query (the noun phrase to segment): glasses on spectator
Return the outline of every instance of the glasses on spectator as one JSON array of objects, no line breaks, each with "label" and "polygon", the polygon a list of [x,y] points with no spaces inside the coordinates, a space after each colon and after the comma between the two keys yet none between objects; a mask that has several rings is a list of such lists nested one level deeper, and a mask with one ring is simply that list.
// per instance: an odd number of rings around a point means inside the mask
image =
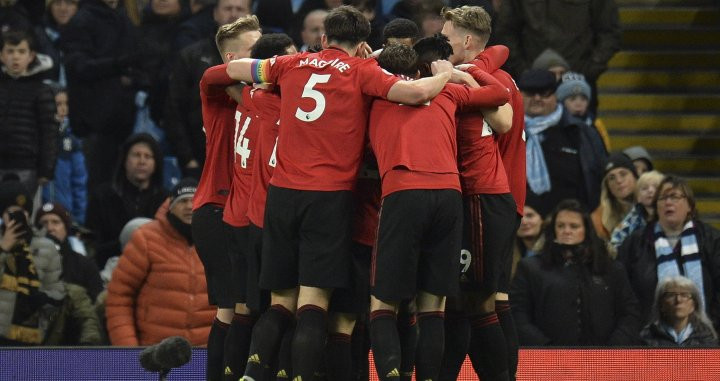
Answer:
[{"label": "glasses on spectator", "polygon": [[692,299],[692,294],[689,292],[664,292],[663,295],[664,300],[669,301],[676,299],[680,301],[686,301]]},{"label": "glasses on spectator", "polygon": [[658,196],[658,201],[668,201],[677,202],[687,197],[686,195],[674,193],[672,194],[663,195],[659,197]]},{"label": "glasses on spectator", "polygon": [[549,97],[555,93],[556,92],[552,89],[549,89],[545,90],[526,90],[522,91],[528,96],[526,97],[532,98],[538,95],[543,98],[545,98]]}]

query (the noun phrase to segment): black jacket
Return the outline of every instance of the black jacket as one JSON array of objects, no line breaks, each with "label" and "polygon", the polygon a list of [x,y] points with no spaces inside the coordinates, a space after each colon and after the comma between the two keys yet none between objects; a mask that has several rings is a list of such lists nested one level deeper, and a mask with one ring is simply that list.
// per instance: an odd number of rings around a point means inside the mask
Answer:
[{"label": "black jacket", "polygon": [[212,39],[204,39],[184,48],[181,52],[170,77],[168,97],[166,102],[165,119],[163,126],[175,154],[183,167],[191,160],[195,160],[202,166],[205,159],[205,136],[203,130],[201,103],[199,89],[199,83],[205,70],[210,67],[221,64],[222,60]]},{"label": "black jacket", "polygon": [[640,329],[637,300],[633,294],[622,265],[616,262],[611,263],[606,274],[602,276],[592,275],[587,267],[575,264],[550,266],[544,263],[539,255],[522,259],[519,263],[510,291],[510,299],[520,344],[529,346],[546,345],[560,346],[633,345],[639,343],[638,333]]},{"label": "black jacket", "polygon": [[99,293],[103,291],[103,283],[100,277],[98,268],[92,259],[73,251],[69,242],[66,238],[65,241],[61,242],[59,251],[62,257],[62,273],[61,278],[64,282],[78,285],[83,287],[93,303],[95,301]]},{"label": "black jacket", "polygon": [[[639,300],[641,316],[644,323],[649,320],[657,283],[657,267],[654,243],[654,223],[650,223],[643,229],[633,232],[618,249],[617,260],[624,264],[633,289]],[[696,235],[702,265],[705,300],[708,305],[706,311],[717,328],[720,324],[720,232],[709,225],[695,219]]]},{"label": "black jacket", "polygon": [[[86,224],[96,235],[95,258],[99,269],[103,268],[108,257],[120,255],[121,251],[119,240],[120,233],[125,224],[132,219],[138,217],[153,218],[157,210],[164,201],[167,195],[162,186],[163,182],[162,169],[163,157],[159,146],[149,134],[138,134],[130,137],[123,146],[114,177],[113,182],[101,184],[91,195],[88,204],[86,219]],[[153,150],[155,161],[155,171],[152,176],[149,187],[141,191],[127,180],[124,164],[130,147],[139,142],[146,142]]]},{"label": "black jacket", "polygon": [[41,73],[51,69],[52,63],[49,57],[38,55],[34,63],[30,66],[28,75],[14,78],[5,73],[4,67],[0,75],[0,138],[0,169],[29,169],[36,170],[39,177],[53,178],[58,149],[59,124],[55,119],[56,109],[54,97],[49,87],[42,83]]},{"label": "black jacket", "polygon": [[178,52],[184,48],[198,41],[208,39],[214,39],[218,26],[213,16],[214,10],[214,6],[207,6],[180,24],[174,40],[174,51]]},{"label": "black jacket", "polygon": [[697,321],[692,323],[693,330],[689,337],[679,344],[662,328],[658,322],[648,325],[641,331],[640,336],[646,345],[654,347],[714,347],[718,345],[718,340],[713,334],[709,327]]},{"label": "black jacket", "polygon": [[561,201],[569,198],[578,200],[589,210],[595,210],[599,204],[601,184],[604,173],[604,166],[607,159],[607,152],[598,131],[583,120],[572,115],[564,108],[563,114],[557,125],[549,128],[542,133],[543,139],[541,144],[547,165],[552,187],[551,191],[538,195],[532,195],[540,200],[539,205],[541,214],[546,215]]},{"label": "black jacket", "polygon": [[100,0],[83,0],[78,11],[65,28],[61,37],[60,49],[65,52],[65,62],[67,73],[70,123],[76,136],[84,137],[91,133],[116,134],[116,136],[126,136],[130,133],[134,120],[134,90],[131,85],[132,69],[138,57],[136,47],[134,29],[127,17],[120,12],[107,6]]}]

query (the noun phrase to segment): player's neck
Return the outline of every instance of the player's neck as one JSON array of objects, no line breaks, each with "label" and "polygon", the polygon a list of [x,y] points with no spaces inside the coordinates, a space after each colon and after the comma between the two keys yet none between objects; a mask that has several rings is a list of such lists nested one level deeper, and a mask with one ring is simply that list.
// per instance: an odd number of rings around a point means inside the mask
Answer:
[{"label": "player's neck", "polygon": [[357,50],[358,49],[354,49],[354,50],[339,44],[328,44],[327,49],[335,49],[340,50],[348,54],[349,56],[354,57]]},{"label": "player's neck", "polygon": [[479,48],[469,49],[465,51],[465,59],[463,63],[468,63],[474,60],[478,55],[484,51],[484,46],[483,48]]}]

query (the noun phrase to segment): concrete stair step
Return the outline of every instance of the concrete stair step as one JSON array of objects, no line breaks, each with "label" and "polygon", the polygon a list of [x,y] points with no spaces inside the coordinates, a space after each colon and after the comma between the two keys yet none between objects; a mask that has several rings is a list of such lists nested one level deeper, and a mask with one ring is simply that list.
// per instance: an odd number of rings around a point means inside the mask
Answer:
[{"label": "concrete stair step", "polygon": [[661,49],[666,49],[670,48],[679,50],[688,49],[716,49],[720,48],[720,31],[717,27],[684,29],[676,28],[644,28],[635,27],[625,29],[622,34],[622,44],[623,48]]},{"label": "concrete stair step", "polygon": [[694,51],[652,51],[624,50],[619,52],[609,61],[609,69],[642,69],[717,69],[720,65],[720,50],[716,51],[708,51],[704,50]]},{"label": "concrete stair step", "polygon": [[720,214],[720,199],[696,198],[696,207],[701,214]]},{"label": "concrete stair step", "polygon": [[720,108],[720,94],[694,94],[690,95],[674,94],[606,94],[599,94],[599,112],[602,113],[614,111],[651,112],[717,112]]},{"label": "concrete stair step", "polygon": [[709,154],[717,154],[720,150],[720,136],[684,136],[662,135],[646,135],[642,136],[632,135],[611,135],[611,142],[613,150],[621,150],[639,144],[652,151],[663,151],[680,153]]},{"label": "concrete stair step", "polygon": [[720,92],[720,70],[690,70],[686,71],[672,70],[649,70],[613,70],[605,72],[598,80],[598,88],[602,90],[629,91],[641,91],[662,90],[673,89],[685,92],[695,91],[700,92]]},{"label": "concrete stair step", "polygon": [[702,133],[714,130],[720,130],[720,115],[716,114],[640,114],[636,112],[626,113],[614,112],[616,113],[601,112],[599,116],[600,120],[604,123],[611,135],[618,133],[628,132],[649,133],[676,133],[680,132],[689,133]]},{"label": "concrete stair step", "polygon": [[686,177],[686,179],[696,195],[706,195],[708,194],[717,196],[720,192],[720,177]]},{"label": "concrete stair step", "polygon": [[619,9],[620,23],[624,26],[652,25],[699,26],[717,26],[720,22],[720,10],[713,7],[694,7],[690,6],[678,7],[656,7],[640,6],[638,7],[626,7]]},{"label": "concrete stair step", "polygon": [[673,173],[693,178],[693,187],[699,194],[701,188],[703,193],[709,193],[720,192],[720,178],[717,169],[720,165],[720,158],[716,156],[678,157],[668,157],[667,152],[651,152],[655,168],[664,173]]}]

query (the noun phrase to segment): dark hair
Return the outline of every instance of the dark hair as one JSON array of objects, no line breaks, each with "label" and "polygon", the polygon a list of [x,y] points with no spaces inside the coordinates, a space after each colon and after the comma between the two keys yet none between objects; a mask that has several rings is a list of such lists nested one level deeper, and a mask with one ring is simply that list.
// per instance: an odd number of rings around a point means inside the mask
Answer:
[{"label": "dark hair", "polygon": [[370,24],[363,14],[355,8],[351,6],[344,5],[330,11],[324,22],[325,33],[327,37],[328,42],[332,42],[354,46],[366,40],[370,33]]},{"label": "dark hair", "polygon": [[147,133],[139,133],[129,136],[120,148],[120,154],[116,166],[113,182],[116,191],[123,192],[123,184],[127,182],[125,165],[130,149],[135,145],[140,143],[145,144],[152,150],[155,163],[154,171],[151,177],[151,187],[162,190],[163,184],[163,155],[162,150],[156,139],[151,135]]},{"label": "dark hair", "polygon": [[383,43],[386,44],[389,38],[410,38],[414,44],[420,34],[419,28],[417,24],[409,19],[401,18],[396,18],[386,24],[383,30]]},{"label": "dark hair", "polygon": [[375,0],[345,0],[342,2],[346,5],[349,5],[354,7],[361,11],[374,11],[378,2]]},{"label": "dark hair", "polygon": [[390,44],[384,48],[377,58],[378,64],[384,69],[394,74],[410,76],[411,77],[415,77],[417,73],[417,54],[411,47],[401,44]]},{"label": "dark hair", "polygon": [[695,201],[694,193],[688,183],[683,179],[674,175],[666,175],[658,186],[653,199],[653,207],[655,210],[652,221],[656,222],[659,218],[659,213],[657,213],[658,201],[662,189],[665,184],[670,184],[670,189],[679,189],[685,196],[690,208],[689,219],[693,219],[697,218],[696,199]]},{"label": "dark hair", "polygon": [[28,44],[29,48],[31,52],[36,52],[36,42],[34,36],[28,32],[24,30],[8,30],[2,34],[2,46],[1,44],[0,49],[4,48],[6,44],[13,45],[15,46],[21,44],[25,40]]},{"label": "dark hair", "polygon": [[255,43],[251,51],[251,57],[258,59],[266,59],[278,55],[285,55],[288,47],[294,44],[293,40],[285,33],[273,33],[262,35]]},{"label": "dark hair", "polygon": [[575,252],[577,262],[583,264],[591,269],[592,273],[598,275],[605,274],[611,261],[606,245],[597,235],[589,214],[585,209],[580,202],[574,199],[567,199],[560,202],[553,211],[550,218],[550,222],[546,225],[544,235],[544,242],[541,253],[541,258],[546,265],[554,267],[566,263],[563,254],[563,250],[568,250],[556,243],[556,238],[555,227],[558,214],[562,211],[567,211],[579,213],[582,219],[585,231],[585,238],[583,242],[579,244]]},{"label": "dark hair", "polygon": [[431,76],[430,65],[433,61],[440,60],[447,60],[453,52],[452,48],[447,37],[438,33],[433,36],[422,38],[413,47],[418,56],[418,68],[420,71],[422,77]]}]

